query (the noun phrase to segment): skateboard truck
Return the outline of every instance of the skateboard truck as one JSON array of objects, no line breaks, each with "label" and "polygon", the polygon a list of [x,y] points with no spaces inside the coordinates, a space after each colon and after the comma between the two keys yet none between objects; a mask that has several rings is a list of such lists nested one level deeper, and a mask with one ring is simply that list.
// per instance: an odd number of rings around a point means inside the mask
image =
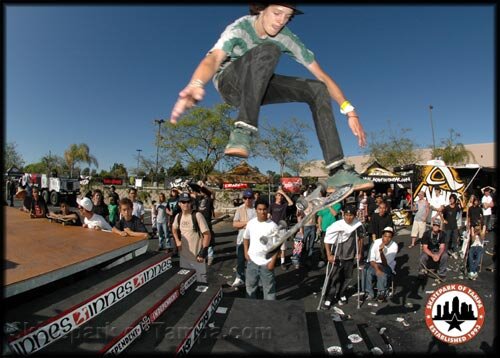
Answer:
[{"label": "skateboard truck", "polygon": [[299,210],[303,211],[308,207],[310,203],[314,206],[321,205],[323,201],[322,199],[325,193],[326,193],[327,185],[324,181],[322,181],[317,183],[317,187],[309,195],[305,197],[301,196],[296,202],[296,206]]}]

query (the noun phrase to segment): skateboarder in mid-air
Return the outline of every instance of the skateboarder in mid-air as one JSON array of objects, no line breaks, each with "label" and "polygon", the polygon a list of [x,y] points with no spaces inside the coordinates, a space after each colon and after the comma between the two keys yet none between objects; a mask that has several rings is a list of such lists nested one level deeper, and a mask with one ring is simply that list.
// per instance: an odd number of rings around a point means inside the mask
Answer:
[{"label": "skateboarder in mid-air", "polygon": [[[248,158],[252,138],[258,131],[258,118],[261,105],[276,103],[301,102],[307,103],[311,110],[319,142],[329,174],[327,181],[328,191],[334,191],[337,187],[351,183],[354,191],[371,189],[374,185],[371,181],[363,179],[351,168],[346,165],[332,110],[331,97],[339,104],[341,113],[347,116],[347,121],[354,135],[358,137],[358,145],[363,148],[366,144],[366,136],[353,105],[348,101],[340,88],[326,72],[321,68],[314,55],[286,25],[295,16],[303,13],[292,3],[260,3],[250,5],[250,15],[241,17],[227,27],[194,72],[188,85],[180,92],[171,114],[170,122],[175,124],[184,111],[192,107],[202,100],[205,94],[204,86],[213,78],[214,85],[226,102],[240,110],[225,151],[225,155]],[[289,55],[304,66],[315,76],[316,80],[273,74],[283,51]]]}]

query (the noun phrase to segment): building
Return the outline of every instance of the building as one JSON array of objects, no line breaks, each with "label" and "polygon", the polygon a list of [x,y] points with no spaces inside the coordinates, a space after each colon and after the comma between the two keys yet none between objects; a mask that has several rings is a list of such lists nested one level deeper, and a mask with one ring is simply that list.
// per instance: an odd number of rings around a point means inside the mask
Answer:
[{"label": "building", "polygon": [[[471,144],[465,145],[466,149],[472,152],[477,162],[473,164],[478,164],[489,171],[496,171],[495,143],[487,143]],[[300,173],[300,177],[310,177],[327,178],[327,171],[324,167],[324,160],[317,160],[310,162],[306,169],[303,169]],[[356,171],[360,173],[364,171],[371,162],[368,155],[364,155],[360,156],[349,156],[345,158],[348,164],[354,165]],[[422,149],[418,149],[417,151],[422,161],[414,164],[424,164],[429,160],[434,159],[431,157],[432,149],[430,148],[426,148]]]}]

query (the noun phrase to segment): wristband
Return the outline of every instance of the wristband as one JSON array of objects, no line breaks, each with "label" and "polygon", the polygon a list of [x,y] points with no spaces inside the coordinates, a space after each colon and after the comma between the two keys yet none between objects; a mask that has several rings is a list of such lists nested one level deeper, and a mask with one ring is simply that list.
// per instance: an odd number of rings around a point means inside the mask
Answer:
[{"label": "wristband", "polygon": [[195,79],[190,82],[188,86],[190,87],[199,88],[204,88],[204,82],[198,79]]},{"label": "wristband", "polygon": [[350,102],[346,100],[341,104],[340,109],[341,114],[345,115],[350,112],[354,110],[355,109],[351,104]]},{"label": "wristband", "polygon": [[208,255],[208,247],[202,247],[199,252],[197,256],[202,257],[204,260]]}]

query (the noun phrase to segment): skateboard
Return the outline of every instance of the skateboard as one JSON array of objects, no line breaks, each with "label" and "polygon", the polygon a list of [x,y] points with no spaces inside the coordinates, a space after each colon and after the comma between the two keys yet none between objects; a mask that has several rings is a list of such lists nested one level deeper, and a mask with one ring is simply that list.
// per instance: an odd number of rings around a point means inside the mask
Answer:
[{"label": "skateboard", "polygon": [[422,264],[424,270],[426,275],[432,278],[434,278],[434,280],[439,282],[440,283],[444,283],[445,281],[437,274],[433,271],[428,268],[424,265]]},{"label": "skateboard", "polygon": [[265,258],[267,259],[271,258],[285,241],[296,234],[311,218],[315,216],[317,212],[341,201],[348,197],[354,191],[351,184],[338,187],[333,194],[323,197],[322,193],[326,192],[327,187],[326,183],[320,182],[315,190],[310,194],[308,196],[299,198],[296,204],[297,208],[302,211],[311,206],[312,210],[299,222],[283,233],[281,230],[277,230],[270,235],[261,237],[260,242],[268,247],[265,253]]},{"label": "skateboard", "polygon": [[460,267],[461,271],[465,274],[467,274],[467,270],[468,252],[470,241],[470,231],[468,230],[464,230],[462,234],[462,243],[461,248],[459,252],[459,255],[462,260],[460,263]]},{"label": "skateboard", "polygon": [[64,226],[69,225],[73,225],[74,223],[74,219],[64,219],[58,218],[48,217],[49,222],[54,223],[58,223],[63,225]]}]

